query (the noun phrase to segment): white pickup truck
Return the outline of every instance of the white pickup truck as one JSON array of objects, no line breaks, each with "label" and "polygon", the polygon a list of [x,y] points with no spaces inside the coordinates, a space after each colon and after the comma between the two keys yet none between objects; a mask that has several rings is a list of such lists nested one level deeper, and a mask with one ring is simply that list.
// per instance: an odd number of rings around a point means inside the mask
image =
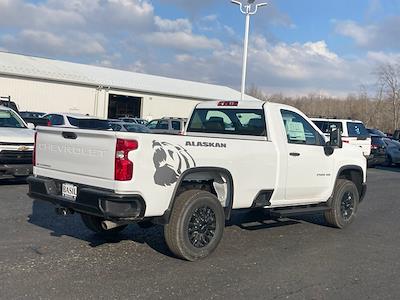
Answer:
[{"label": "white pickup truck", "polygon": [[29,178],[30,189],[29,194],[32,198],[54,202],[60,214],[80,213],[86,226],[97,233],[117,233],[131,223],[137,223],[142,226],[152,223],[164,225],[166,243],[176,256],[192,261],[208,256],[219,245],[225,226],[225,220],[230,218],[232,210],[248,208],[267,208],[275,216],[286,216],[305,213],[324,213],[328,224],[341,229],[352,222],[356,214],[359,202],[363,199],[366,191],[366,160],[360,148],[341,143],[340,131],[334,130],[328,143],[320,130],[301,112],[289,106],[255,101],[222,101],[200,103],[194,110],[183,136],[120,132],[95,131],[66,128],[38,128],[35,147],[34,176]]},{"label": "white pickup truck", "polygon": [[32,156],[34,145],[34,132],[32,129],[35,125],[28,123],[28,124],[13,110],[7,107],[0,106],[0,179],[5,179],[17,177],[26,177],[32,174]]}]

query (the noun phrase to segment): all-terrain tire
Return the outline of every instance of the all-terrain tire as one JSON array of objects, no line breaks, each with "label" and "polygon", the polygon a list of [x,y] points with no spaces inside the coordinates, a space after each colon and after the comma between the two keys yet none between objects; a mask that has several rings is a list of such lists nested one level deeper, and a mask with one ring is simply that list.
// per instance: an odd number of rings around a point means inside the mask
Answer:
[{"label": "all-terrain tire", "polygon": [[101,225],[101,224],[104,220],[103,218],[95,216],[85,214],[81,214],[81,218],[86,227],[95,233],[110,236],[117,234],[123,230],[128,226],[126,225],[125,225],[108,230],[103,229]]},{"label": "all-terrain tire", "polygon": [[355,184],[351,181],[343,179],[338,179],[336,183],[333,197],[330,202],[330,210],[325,212],[325,218],[328,224],[334,227],[342,229],[353,222],[356,216],[358,208],[359,202],[359,193]]},{"label": "all-terrain tire", "polygon": [[164,233],[166,242],[170,250],[178,257],[190,261],[195,261],[206,257],[212,253],[217,247],[223,235],[225,224],[225,216],[223,208],[217,197],[213,194],[209,192],[200,190],[189,190],[182,193],[176,198],[169,222],[164,228]]}]

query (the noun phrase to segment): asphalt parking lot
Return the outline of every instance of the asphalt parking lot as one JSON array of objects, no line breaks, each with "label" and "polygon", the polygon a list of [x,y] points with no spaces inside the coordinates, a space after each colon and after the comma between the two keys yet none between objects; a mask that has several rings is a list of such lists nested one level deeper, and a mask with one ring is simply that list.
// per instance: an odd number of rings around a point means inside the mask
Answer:
[{"label": "asphalt parking lot", "polygon": [[14,181],[0,182],[0,299],[89,299],[134,298],[153,299],[176,298],[209,299],[215,298],[246,299],[400,299],[400,205],[400,169],[370,169],[368,181],[368,194],[360,208],[356,222],[350,227],[342,231],[325,226],[321,216],[284,219],[278,222],[270,220],[258,221],[261,217],[256,214],[238,214],[226,229],[222,243],[212,256],[202,261],[190,263],[173,258],[164,244],[162,227],[144,230],[132,225],[115,239],[106,241],[87,230],[77,215],[62,217],[56,216],[51,205],[29,199],[26,195],[28,185]]}]

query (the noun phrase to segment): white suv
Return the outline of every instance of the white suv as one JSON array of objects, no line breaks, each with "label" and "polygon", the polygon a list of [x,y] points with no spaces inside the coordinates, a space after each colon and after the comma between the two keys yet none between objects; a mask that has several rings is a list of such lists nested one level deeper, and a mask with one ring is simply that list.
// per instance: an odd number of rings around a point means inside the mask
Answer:
[{"label": "white suv", "polygon": [[342,135],[343,142],[360,147],[363,151],[364,156],[369,157],[371,150],[371,140],[370,135],[364,125],[362,121],[357,120],[339,119],[310,118],[322,132],[328,137],[329,137],[330,128],[340,128]]}]

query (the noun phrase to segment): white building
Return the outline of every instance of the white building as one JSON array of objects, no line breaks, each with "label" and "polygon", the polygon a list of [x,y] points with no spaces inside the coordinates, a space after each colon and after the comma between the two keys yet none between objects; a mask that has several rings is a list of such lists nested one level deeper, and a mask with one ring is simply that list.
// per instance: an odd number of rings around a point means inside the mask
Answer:
[{"label": "white building", "polygon": [[12,101],[16,102],[21,111],[62,112],[80,113],[93,115],[104,118],[113,118],[127,115],[141,117],[149,119],[167,116],[176,117],[188,117],[195,104],[201,101],[214,100],[229,100],[240,99],[240,93],[228,87],[174,79],[95,66],[86,65],[16,54],[0,52],[0,96],[11,96]]}]

